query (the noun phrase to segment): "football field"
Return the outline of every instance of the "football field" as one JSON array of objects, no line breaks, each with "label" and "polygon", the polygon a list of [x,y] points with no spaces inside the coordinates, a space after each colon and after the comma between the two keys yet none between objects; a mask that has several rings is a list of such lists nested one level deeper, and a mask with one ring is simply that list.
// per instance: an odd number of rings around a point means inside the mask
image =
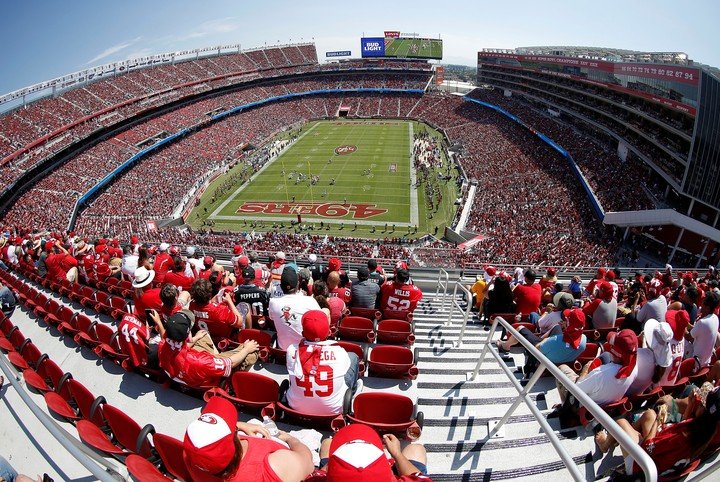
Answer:
[{"label": "football field", "polygon": [[398,57],[403,58],[410,57],[429,58],[442,59],[443,53],[442,40],[436,39],[406,38],[385,38],[385,55],[389,57]]},{"label": "football field", "polygon": [[[375,238],[422,235],[437,226],[442,227],[454,213],[452,203],[444,203],[442,212],[429,213],[422,186],[416,187],[416,174],[411,161],[414,132],[427,129],[417,122],[398,120],[339,120],[309,122],[303,127],[295,141],[285,148],[277,158],[268,162],[246,182],[240,183],[218,196],[213,194],[216,187],[238,170],[247,169],[242,163],[209,186],[198,205],[188,217],[188,222],[196,228],[207,226],[234,231],[267,230],[323,230],[330,234]],[[449,182],[445,199],[454,200],[455,184]]]}]

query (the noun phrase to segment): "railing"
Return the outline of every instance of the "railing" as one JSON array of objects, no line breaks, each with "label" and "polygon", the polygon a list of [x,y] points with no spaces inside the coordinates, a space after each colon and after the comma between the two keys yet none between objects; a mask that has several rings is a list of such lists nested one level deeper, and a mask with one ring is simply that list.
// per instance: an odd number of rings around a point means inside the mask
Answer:
[{"label": "railing", "polygon": [[119,473],[114,465],[94,453],[61,427],[47,414],[37,406],[22,386],[19,376],[9,364],[5,355],[0,353],[0,368],[9,382],[26,405],[54,438],[81,464],[98,480],[102,482],[116,482],[120,480],[126,480],[126,477]]},{"label": "railing", "polygon": [[[449,284],[449,277],[448,273],[444,268],[440,268],[438,272],[437,286],[435,294],[436,298],[440,293],[440,289],[442,285],[443,290],[442,291],[443,295],[441,303],[440,310],[444,309],[445,305],[448,295],[447,289]],[[444,282],[442,281],[444,277]]]},{"label": "railing", "polygon": [[[448,326],[452,323],[452,319],[456,308],[462,313],[463,319],[461,328],[458,340],[452,344],[455,347],[459,347],[462,343],[463,337],[472,306],[472,294],[459,280],[455,285],[453,292],[448,318],[444,325]],[[467,305],[463,313],[463,308],[457,298],[458,289],[465,294],[467,301]]]},{"label": "railing", "polygon": [[[644,472],[646,482],[657,482],[657,469],[655,464],[648,454],[623,431],[615,421],[552,362],[548,359],[531,343],[527,340],[505,320],[501,317],[496,317],[490,329],[488,340],[484,347],[473,372],[468,372],[466,377],[468,381],[475,380],[486,355],[489,351],[518,392],[518,396],[505,414],[489,433],[488,440],[497,434],[500,429],[521,403],[525,403],[535,417],[548,438],[572,476],[577,481],[585,481],[586,477],[578,468],[571,456],[562,445],[554,431],[536,405],[529,397],[530,392],[545,370],[549,371],[579,402],[609,433],[620,445],[625,452],[629,453]],[[491,342],[499,323],[539,362],[539,366],[526,385],[522,387]]]}]

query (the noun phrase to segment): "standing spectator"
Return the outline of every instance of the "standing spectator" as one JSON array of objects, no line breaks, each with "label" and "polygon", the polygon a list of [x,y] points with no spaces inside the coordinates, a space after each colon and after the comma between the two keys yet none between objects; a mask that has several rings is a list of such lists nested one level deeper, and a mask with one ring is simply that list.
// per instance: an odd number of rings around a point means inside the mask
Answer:
[{"label": "standing spectator", "polygon": [[369,270],[365,267],[360,267],[357,272],[357,282],[352,284],[351,289],[351,301],[350,305],[353,307],[372,309],[377,306],[378,294],[380,291],[380,286],[369,279]]},{"label": "standing spectator", "polygon": [[158,250],[159,251],[155,258],[153,268],[155,272],[156,282],[159,283],[163,283],[166,275],[172,266],[172,260],[171,256],[168,252],[169,244],[164,242],[159,245]]},{"label": "standing spectator", "polygon": [[317,262],[317,254],[311,253],[308,257],[309,263],[307,267],[310,271],[312,278],[313,282],[317,281],[321,278],[322,272],[322,268]]},{"label": "standing spectator", "polygon": [[155,276],[155,272],[144,267],[138,267],[135,272],[135,277],[132,283],[134,290],[133,298],[134,300],[134,313],[141,321],[147,321],[146,316],[146,310],[151,309],[159,311],[162,309],[162,301],[160,297],[160,288],[152,288],[152,283]]},{"label": "standing spectator", "polygon": [[698,361],[700,369],[701,368],[709,365],[713,354],[718,336],[719,320],[715,312],[720,302],[720,296],[714,292],[709,292],[705,296],[700,309],[700,319],[695,322],[689,333],[686,333],[686,338],[689,342],[686,351],[688,356],[694,356]]},{"label": "standing spectator", "polygon": [[284,296],[270,299],[268,310],[270,318],[274,324],[277,334],[278,347],[283,350],[287,350],[290,345],[298,345],[302,337],[302,317],[308,310],[319,310],[320,306],[314,298],[298,292],[299,281],[297,272],[290,266],[283,270],[279,283]]},{"label": "standing spectator", "polygon": [[536,279],[536,275],[535,271],[531,269],[527,269],[523,274],[524,282],[515,286],[513,290],[513,294],[516,305],[516,313],[526,316],[538,312],[541,300],[541,288],[539,284],[535,283]]},{"label": "standing spectator", "polygon": [[125,246],[123,250],[123,254],[121,267],[121,271],[124,276],[128,279],[133,279],[135,271],[138,267],[139,256],[133,253],[133,246]]}]

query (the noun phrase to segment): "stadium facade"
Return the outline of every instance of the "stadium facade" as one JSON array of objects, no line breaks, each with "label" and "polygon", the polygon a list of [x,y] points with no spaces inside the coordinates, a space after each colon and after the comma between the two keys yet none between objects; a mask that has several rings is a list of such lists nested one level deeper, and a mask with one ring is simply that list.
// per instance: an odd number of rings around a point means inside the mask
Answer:
[{"label": "stadium facade", "polygon": [[[644,216],[617,216],[606,218],[605,223],[631,227],[658,225],[666,219],[669,228],[664,235],[665,243],[708,257],[716,251],[717,229],[720,219],[720,128],[720,81],[717,70],[694,62],[681,52],[660,52],[652,53],[588,47],[547,46],[511,49],[484,49],[478,52],[478,83],[503,89],[507,95],[520,94],[524,99],[614,143],[621,159],[645,163],[649,185],[658,202],[658,207],[669,207],[683,215],[671,220],[671,216],[656,216],[653,222],[649,212]],[[704,226],[690,228],[691,220],[700,221]],[[639,185],[627,189],[641,189]],[[618,183],[623,181],[618,172]]]}]

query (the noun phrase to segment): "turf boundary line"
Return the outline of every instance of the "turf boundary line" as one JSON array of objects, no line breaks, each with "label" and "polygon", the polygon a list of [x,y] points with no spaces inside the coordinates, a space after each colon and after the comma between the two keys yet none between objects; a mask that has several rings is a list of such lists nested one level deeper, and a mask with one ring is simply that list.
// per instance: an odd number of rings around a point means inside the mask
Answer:
[{"label": "turf boundary line", "polygon": [[408,122],[409,128],[408,130],[409,134],[409,158],[410,180],[410,225],[417,226],[419,221],[418,204],[418,196],[416,184],[416,171],[414,165],[413,153],[414,143],[414,131],[413,122]]}]

